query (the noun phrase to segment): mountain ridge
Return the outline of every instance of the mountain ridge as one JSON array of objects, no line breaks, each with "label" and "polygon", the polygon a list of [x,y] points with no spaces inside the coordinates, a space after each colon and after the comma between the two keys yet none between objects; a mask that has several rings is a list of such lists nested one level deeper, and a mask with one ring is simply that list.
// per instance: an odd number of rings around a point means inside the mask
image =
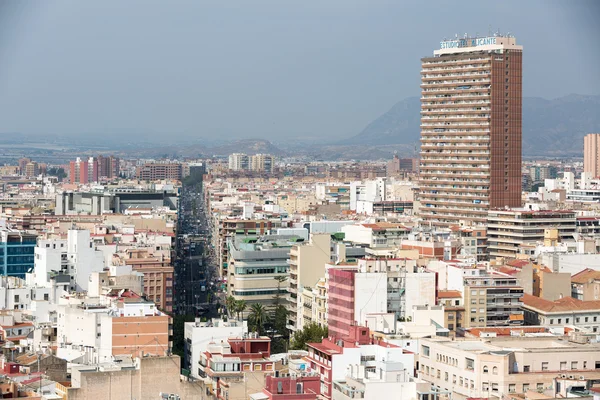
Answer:
[{"label": "mountain ridge", "polygon": [[[523,155],[567,156],[581,155],[583,146],[583,135],[600,131],[600,95],[569,94],[555,99],[546,99],[538,97],[523,97]],[[338,144],[375,145],[398,144],[413,144],[418,142],[420,138],[420,97],[408,97],[396,103],[386,112],[371,122],[358,134]]]}]

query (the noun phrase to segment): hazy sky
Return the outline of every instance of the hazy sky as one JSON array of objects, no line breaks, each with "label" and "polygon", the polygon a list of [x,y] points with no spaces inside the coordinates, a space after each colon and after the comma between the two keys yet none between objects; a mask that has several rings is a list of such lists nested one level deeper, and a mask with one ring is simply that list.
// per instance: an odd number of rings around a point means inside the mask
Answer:
[{"label": "hazy sky", "polygon": [[176,1],[126,0],[1,1],[0,6],[0,132],[45,133],[83,136],[87,134],[138,135],[174,137],[265,138],[310,136],[329,138],[351,136],[361,131],[365,125],[403,98],[419,95],[420,57],[431,55],[442,38],[466,33],[483,35],[498,29],[514,34],[524,47],[524,95],[552,98],[572,93],[600,94],[600,1],[456,1],[302,0]]}]

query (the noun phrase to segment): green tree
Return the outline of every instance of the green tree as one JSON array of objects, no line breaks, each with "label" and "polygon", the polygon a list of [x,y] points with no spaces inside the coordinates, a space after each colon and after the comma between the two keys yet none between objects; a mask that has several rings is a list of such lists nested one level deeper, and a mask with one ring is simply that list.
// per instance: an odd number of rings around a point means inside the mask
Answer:
[{"label": "green tree", "polygon": [[230,317],[233,317],[235,310],[236,299],[232,296],[231,295],[227,297],[225,303],[227,310],[228,313]]},{"label": "green tree", "polygon": [[247,306],[245,300],[236,300],[234,304],[234,309],[237,315],[237,319],[239,320],[240,318],[240,314],[241,314],[246,310]]},{"label": "green tree", "polygon": [[291,343],[291,349],[302,350],[307,350],[307,343],[316,342],[320,342],[324,338],[328,336],[328,327],[323,327],[314,322],[311,322],[303,327],[303,329],[295,332],[292,338]]},{"label": "green tree", "polygon": [[249,326],[252,331],[256,331],[260,335],[262,335],[264,331],[264,326],[267,319],[267,312],[265,308],[262,304],[258,303],[254,303],[250,308],[250,314],[248,320]]}]

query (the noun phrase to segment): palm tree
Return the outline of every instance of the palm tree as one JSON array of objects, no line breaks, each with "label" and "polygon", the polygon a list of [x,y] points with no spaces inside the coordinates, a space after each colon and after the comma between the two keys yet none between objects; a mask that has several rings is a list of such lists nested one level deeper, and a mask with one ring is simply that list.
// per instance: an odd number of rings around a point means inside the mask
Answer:
[{"label": "palm tree", "polygon": [[262,335],[264,325],[266,321],[267,315],[266,311],[263,305],[259,303],[254,303],[251,307],[251,311],[249,317],[249,321],[251,325],[251,328],[255,331],[260,335]]},{"label": "palm tree", "polygon": [[237,314],[238,321],[240,318],[240,314],[244,312],[247,307],[247,305],[245,301],[243,300],[237,300],[234,305],[234,309]]},{"label": "palm tree", "polygon": [[234,311],[235,313],[235,309],[236,299],[232,296],[231,295],[226,298],[226,305],[227,311],[230,317],[233,316]]}]

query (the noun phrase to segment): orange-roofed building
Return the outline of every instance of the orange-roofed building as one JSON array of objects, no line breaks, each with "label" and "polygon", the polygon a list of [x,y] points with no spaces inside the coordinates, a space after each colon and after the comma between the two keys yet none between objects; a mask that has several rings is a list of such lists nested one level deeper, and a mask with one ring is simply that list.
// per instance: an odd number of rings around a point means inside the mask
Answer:
[{"label": "orange-roofed building", "polygon": [[593,270],[588,268],[576,274],[571,277],[571,296],[580,300],[600,300],[600,271]]},{"label": "orange-roofed building", "polygon": [[463,297],[461,292],[457,290],[439,290],[437,293],[437,304],[444,306],[444,326],[451,331],[453,331],[464,326],[464,320],[463,322],[465,308],[463,302]]},{"label": "orange-roofed building", "polygon": [[583,301],[570,297],[564,297],[555,301],[551,301],[527,294],[522,297],[525,321],[529,325],[534,325],[557,326],[572,325],[586,330],[590,332],[598,332],[600,328],[600,300]]}]

